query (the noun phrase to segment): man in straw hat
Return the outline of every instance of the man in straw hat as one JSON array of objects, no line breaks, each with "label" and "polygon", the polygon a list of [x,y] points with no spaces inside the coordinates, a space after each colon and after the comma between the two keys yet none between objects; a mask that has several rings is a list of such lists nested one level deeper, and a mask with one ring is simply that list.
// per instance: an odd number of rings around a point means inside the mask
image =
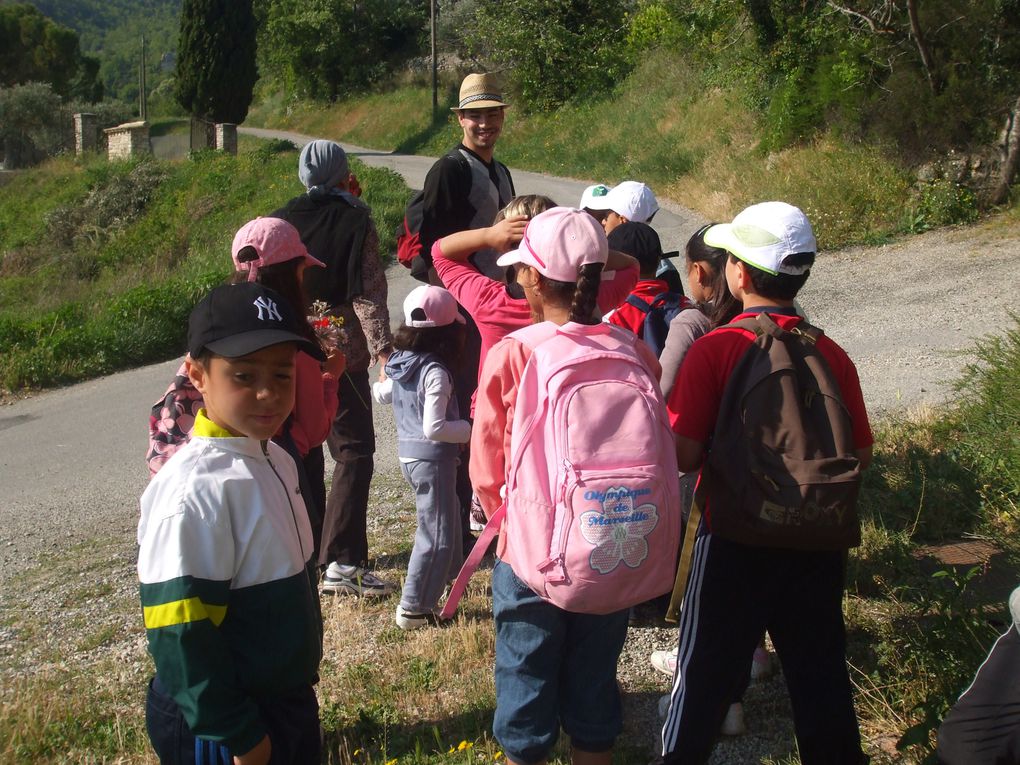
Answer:
[{"label": "man in straw hat", "polygon": [[[494,159],[494,148],[503,128],[506,105],[501,88],[492,74],[468,74],[462,82],[458,106],[453,108],[463,132],[461,143],[437,161],[426,175],[423,191],[423,217],[420,229],[421,252],[420,259],[412,268],[413,276],[423,281],[430,280],[431,248],[435,241],[455,232],[491,226],[497,212],[511,200],[515,194],[512,179],[506,166]],[[484,274],[502,280],[502,272],[495,266],[496,252],[478,252],[471,260]],[[431,282],[438,283],[433,272]]]},{"label": "man in straw hat", "polygon": [[[458,104],[452,110],[457,116],[463,135],[461,143],[437,161],[429,171],[424,182],[420,233],[421,251],[412,268],[412,274],[420,280],[441,284],[432,266],[431,252],[434,243],[443,237],[461,231],[491,226],[495,216],[515,195],[512,178],[506,166],[494,159],[494,148],[502,130],[507,104],[504,99],[503,91],[493,74],[473,74],[466,75],[461,85]],[[469,412],[471,396],[477,384],[480,337],[472,320],[467,316],[467,333],[461,368],[453,370],[456,393],[461,412]],[[469,260],[479,271],[499,281],[503,280],[503,269],[495,264],[498,254],[489,248],[474,253]],[[468,534],[467,512],[471,501],[471,490],[466,468],[467,460],[462,458],[463,469],[458,474],[458,494],[464,510],[465,535]]]}]

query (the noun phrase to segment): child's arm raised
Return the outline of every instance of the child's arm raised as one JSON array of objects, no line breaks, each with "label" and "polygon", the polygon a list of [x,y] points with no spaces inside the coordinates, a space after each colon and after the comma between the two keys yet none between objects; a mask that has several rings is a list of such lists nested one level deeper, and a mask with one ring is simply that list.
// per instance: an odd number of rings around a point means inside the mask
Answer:
[{"label": "child's arm raised", "polygon": [[480,249],[488,247],[500,252],[508,251],[522,239],[528,219],[525,215],[507,218],[489,227],[462,231],[443,237],[438,243],[443,256],[454,261],[463,262],[473,253]]}]

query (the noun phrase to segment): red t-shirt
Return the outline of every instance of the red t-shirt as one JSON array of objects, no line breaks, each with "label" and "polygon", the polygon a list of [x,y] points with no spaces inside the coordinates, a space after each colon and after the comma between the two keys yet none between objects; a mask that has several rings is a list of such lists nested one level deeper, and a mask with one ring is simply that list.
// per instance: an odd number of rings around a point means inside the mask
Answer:
[{"label": "red t-shirt", "polygon": [[640,279],[632,291],[619,304],[608,318],[608,322],[627,329],[641,337],[642,325],[647,314],[628,302],[629,295],[634,295],[646,303],[650,304],[656,296],[669,291],[669,286],[664,280],[654,279]]},{"label": "red t-shirt", "polygon": [[[696,340],[685,357],[680,369],[679,376],[667,403],[671,426],[676,433],[705,445],[714,431],[724,389],[731,373],[746,350],[754,341],[753,333],[739,328],[719,328]],[[854,444],[858,450],[872,445],[873,439],[856,368],[843,349],[823,334],[817,342],[817,348],[828,363],[838,383],[851,419]],[[770,312],[773,320],[783,329],[793,327],[803,319],[798,316],[788,316]],[[739,314],[733,321],[755,316],[757,311]]]}]

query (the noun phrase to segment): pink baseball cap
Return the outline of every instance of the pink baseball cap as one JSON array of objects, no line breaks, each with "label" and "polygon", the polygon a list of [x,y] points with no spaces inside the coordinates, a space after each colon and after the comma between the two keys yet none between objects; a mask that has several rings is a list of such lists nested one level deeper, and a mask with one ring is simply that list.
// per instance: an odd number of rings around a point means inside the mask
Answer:
[{"label": "pink baseball cap", "polygon": [[421,328],[446,326],[456,321],[462,324],[466,323],[464,317],[460,314],[457,303],[452,294],[445,289],[437,286],[421,285],[412,290],[405,299],[403,305],[405,324],[410,327]]},{"label": "pink baseball cap", "polygon": [[[296,228],[285,220],[271,217],[260,217],[248,222],[236,232],[232,245],[232,258],[237,272],[248,272],[248,282],[254,281],[261,267],[283,262],[302,257],[309,266],[327,267],[323,262],[311,256],[302,241]],[[245,247],[252,247],[258,255],[255,259],[241,262],[237,259],[239,254]]]},{"label": "pink baseball cap", "polygon": [[606,235],[600,223],[587,213],[577,209],[565,207],[554,207],[536,216],[529,221],[518,248],[503,255],[496,261],[499,266],[507,266],[519,263],[534,267],[548,279],[565,282],[576,282],[580,266],[595,263],[605,264],[608,257],[608,244]]}]

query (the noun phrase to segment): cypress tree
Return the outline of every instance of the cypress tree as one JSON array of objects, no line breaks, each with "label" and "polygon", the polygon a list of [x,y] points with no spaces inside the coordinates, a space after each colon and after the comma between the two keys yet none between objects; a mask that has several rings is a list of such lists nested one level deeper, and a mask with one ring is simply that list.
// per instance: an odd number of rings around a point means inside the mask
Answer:
[{"label": "cypress tree", "polygon": [[256,23],[251,0],[185,0],[182,4],[175,93],[178,103],[193,115],[214,122],[243,123],[252,99],[254,84],[257,78],[256,63]]}]

